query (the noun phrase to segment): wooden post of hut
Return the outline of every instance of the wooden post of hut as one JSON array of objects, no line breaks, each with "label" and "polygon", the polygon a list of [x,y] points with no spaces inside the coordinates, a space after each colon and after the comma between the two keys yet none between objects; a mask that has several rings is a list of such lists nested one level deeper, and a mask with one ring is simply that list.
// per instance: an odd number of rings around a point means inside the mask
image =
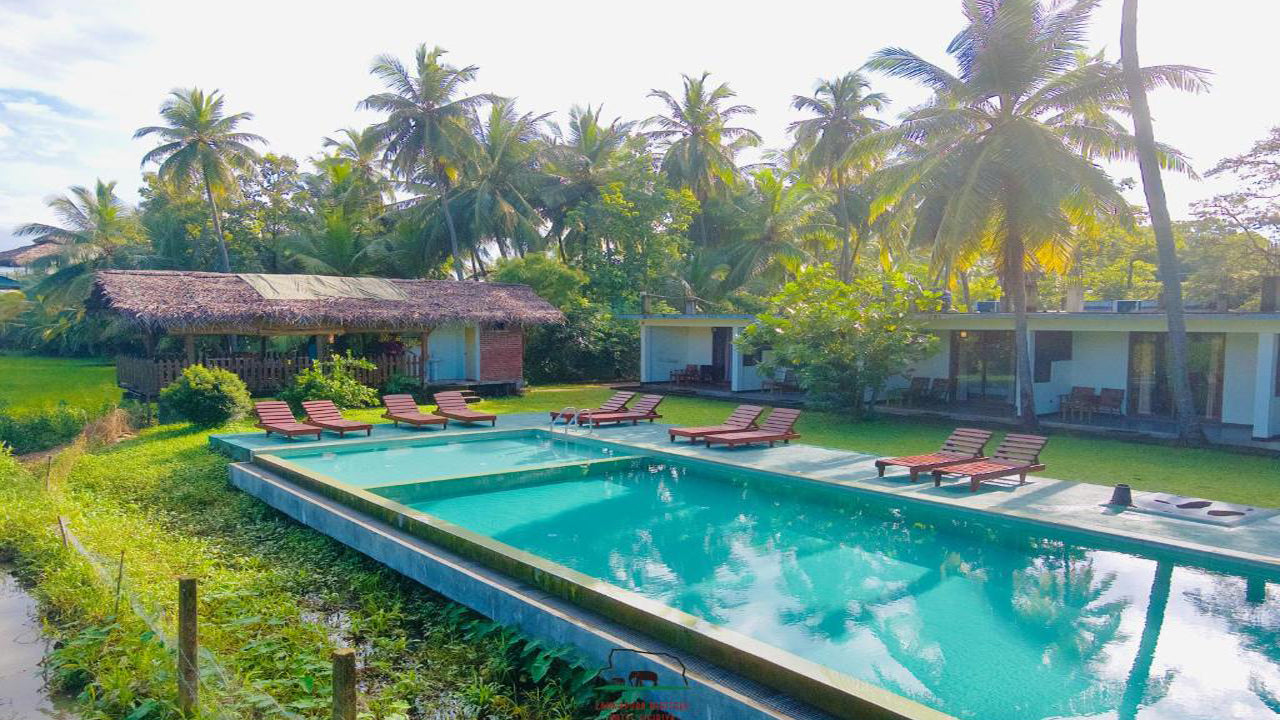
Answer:
[{"label": "wooden post of hut", "polygon": [[316,344],[316,358],[317,362],[322,362],[328,359],[329,353],[329,334],[318,334],[315,336]]},{"label": "wooden post of hut", "polygon": [[429,361],[430,357],[429,350],[429,338],[432,331],[428,330],[420,334],[420,374],[422,385],[426,388],[429,378]]},{"label": "wooden post of hut", "polygon": [[194,365],[196,362],[195,336],[192,334],[186,334],[184,337],[184,346],[187,365]]}]

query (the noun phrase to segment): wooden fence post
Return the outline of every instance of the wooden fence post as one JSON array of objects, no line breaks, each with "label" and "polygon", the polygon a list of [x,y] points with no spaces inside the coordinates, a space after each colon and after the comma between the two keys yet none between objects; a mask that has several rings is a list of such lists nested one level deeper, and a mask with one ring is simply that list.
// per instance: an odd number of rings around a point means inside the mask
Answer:
[{"label": "wooden fence post", "polygon": [[179,708],[184,716],[193,717],[198,707],[197,580],[193,577],[181,577],[179,581],[178,644],[178,662]]},{"label": "wooden fence post", "polygon": [[334,651],[332,655],[333,669],[333,720],[356,720],[357,712],[355,650],[348,648],[343,648]]}]

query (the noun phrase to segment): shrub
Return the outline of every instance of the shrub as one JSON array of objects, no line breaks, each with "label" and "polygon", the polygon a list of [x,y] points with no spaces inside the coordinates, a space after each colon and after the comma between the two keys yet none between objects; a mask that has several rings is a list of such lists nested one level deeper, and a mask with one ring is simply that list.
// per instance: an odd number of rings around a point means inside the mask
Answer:
[{"label": "shrub", "polygon": [[617,320],[606,307],[579,299],[563,307],[566,318],[565,323],[540,326],[530,330],[525,351],[525,374],[532,383],[567,382],[597,380],[609,381],[637,377],[639,370],[639,331],[636,323]]},{"label": "shrub", "polygon": [[421,404],[429,401],[427,389],[417,378],[398,372],[388,379],[381,389],[383,395],[401,394],[410,394]]},{"label": "shrub", "polygon": [[357,369],[373,370],[376,366],[372,362],[347,355],[336,355],[330,360],[318,362],[294,376],[289,386],[279,393],[280,399],[287,401],[297,411],[301,411],[301,402],[305,400],[329,400],[339,407],[346,408],[373,407],[378,403],[377,392],[359,381],[352,372]]},{"label": "shrub", "polygon": [[20,455],[49,449],[71,441],[90,420],[90,413],[82,408],[73,407],[62,401],[58,406],[10,414],[0,411],[0,444],[9,446],[14,454]]},{"label": "shrub", "polygon": [[250,408],[250,396],[246,385],[238,376],[226,370],[195,365],[185,369],[180,377],[162,390],[159,396],[160,415],[163,421],[184,420],[199,426],[218,425],[242,416]]}]

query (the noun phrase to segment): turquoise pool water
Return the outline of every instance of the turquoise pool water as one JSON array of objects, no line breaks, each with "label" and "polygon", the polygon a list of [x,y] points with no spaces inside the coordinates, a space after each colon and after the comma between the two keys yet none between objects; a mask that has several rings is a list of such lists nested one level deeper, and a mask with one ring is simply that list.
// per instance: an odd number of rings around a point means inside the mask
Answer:
[{"label": "turquoise pool water", "polygon": [[412,507],[963,718],[982,720],[1032,720],[1052,718],[1179,719],[1266,718],[1280,716],[1280,583],[1276,577],[1249,577],[1211,570],[1088,536],[1058,534],[1024,523],[991,519],[786,483],[724,476],[693,468],[653,463],[636,470],[603,472],[571,480],[405,503]]},{"label": "turquoise pool water", "polygon": [[319,473],[356,487],[368,487],[408,481],[502,472],[542,465],[608,458],[614,456],[612,449],[534,436],[464,440],[445,443],[401,444],[390,446],[355,446],[307,453],[291,452],[283,457],[288,462],[315,473]]}]

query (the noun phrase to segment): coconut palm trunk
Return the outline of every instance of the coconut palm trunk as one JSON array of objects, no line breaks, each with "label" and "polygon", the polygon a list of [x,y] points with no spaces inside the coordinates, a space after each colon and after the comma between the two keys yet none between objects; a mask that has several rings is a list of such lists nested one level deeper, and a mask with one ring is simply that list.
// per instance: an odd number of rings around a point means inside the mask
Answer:
[{"label": "coconut palm trunk", "polygon": [[229,273],[231,269],[228,252],[221,225],[219,209],[213,194],[211,182],[206,173],[204,180],[206,195],[210,210],[219,253],[220,265],[220,270],[225,273]]},{"label": "coconut palm trunk", "polygon": [[1136,717],[1145,697],[1156,650],[1171,592],[1173,565],[1168,562],[1159,562],[1153,577],[1143,629],[1138,648],[1125,685],[1125,690],[1118,709],[1118,717],[1122,720],[1132,720]]},{"label": "coconut palm trunk", "polygon": [[1205,440],[1199,417],[1196,411],[1189,379],[1188,342],[1182,298],[1179,262],[1160,169],[1149,105],[1141,76],[1137,47],[1137,0],[1124,0],[1123,8],[1121,42],[1122,66],[1133,118],[1139,165],[1152,226],[1156,239],[1168,333],[1168,379],[1173,395],[1179,440],[1188,443],[1199,443]]},{"label": "coconut palm trunk", "polygon": [[441,203],[450,240],[451,253],[453,258],[455,274],[458,281],[465,280],[465,271],[460,251],[455,225],[449,205],[447,180],[444,185],[445,189],[441,197]]},{"label": "coconut palm trunk", "polygon": [[1028,430],[1038,430],[1038,421],[1035,411],[1033,378],[1030,357],[1030,338],[1028,325],[1025,266],[1025,244],[1019,230],[1010,222],[1004,244],[1004,273],[1007,293],[1013,306],[1014,322],[1015,372],[1018,399],[1017,415],[1022,426]]}]

